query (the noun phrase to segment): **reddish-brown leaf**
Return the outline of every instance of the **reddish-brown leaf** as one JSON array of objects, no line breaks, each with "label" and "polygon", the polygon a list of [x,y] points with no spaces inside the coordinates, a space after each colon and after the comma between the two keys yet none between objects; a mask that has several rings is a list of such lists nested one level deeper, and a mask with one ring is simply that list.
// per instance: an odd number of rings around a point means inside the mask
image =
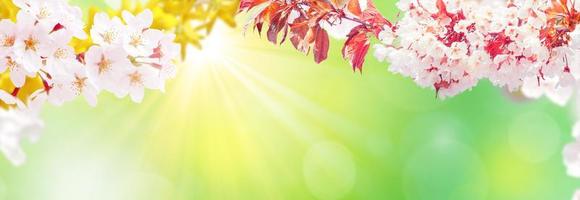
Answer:
[{"label": "reddish-brown leaf", "polygon": [[282,36],[282,40],[281,38],[280,44],[282,44],[286,41],[289,31],[289,25],[285,25],[282,31],[283,35]]},{"label": "reddish-brown leaf", "polygon": [[264,10],[260,12],[254,20],[254,25],[255,23],[254,29],[259,31],[257,32],[261,35],[263,28],[263,26],[266,22],[271,21],[272,16],[273,18],[273,12],[274,14],[280,10],[281,6],[279,3],[273,3],[269,5],[264,9]]},{"label": "reddish-brown leaf", "polygon": [[242,0],[240,1],[239,12],[241,12],[251,10],[253,8],[266,2],[270,0]]},{"label": "reddish-brown leaf", "polygon": [[307,33],[309,32],[310,28],[307,23],[308,22],[304,16],[300,16],[302,17],[297,18],[294,23],[290,26],[290,39],[294,47],[298,50],[306,54],[309,50],[309,44],[306,40]]},{"label": "reddish-brown leaf", "polygon": [[256,30],[257,30],[259,34],[260,35],[261,35],[263,26],[263,22],[258,22],[257,24],[256,22],[255,29]]},{"label": "reddish-brown leaf", "polygon": [[319,26],[315,26],[313,29],[315,41],[313,52],[314,52],[315,61],[316,63],[320,63],[325,60],[326,60],[328,56],[329,46],[329,37],[327,31],[323,29]]},{"label": "reddish-brown leaf", "polygon": [[[302,0],[298,1],[278,0],[241,0],[240,5],[240,10],[248,10],[254,8],[259,5],[267,3],[266,7],[253,19],[254,29],[261,33],[265,25],[268,26],[267,37],[270,42],[277,44],[281,33],[282,33],[280,44],[289,39],[297,50],[308,54],[312,48],[316,63],[322,62],[328,58],[329,44],[329,36],[326,30],[320,27],[321,22],[332,23],[342,20],[348,20],[345,14],[350,13],[353,19],[361,24],[351,31],[343,49],[343,57],[349,61],[355,70],[362,70],[366,55],[370,47],[370,37],[373,33],[376,37],[386,27],[393,27],[391,23],[383,17],[373,4],[371,0],[367,0],[365,5],[361,5],[361,0]],[[287,21],[292,12],[299,12],[299,17],[292,22]],[[446,8],[442,8],[442,13],[446,13]],[[442,0],[438,1],[442,4]]]},{"label": "reddish-brown leaf", "polygon": [[360,17],[361,15],[362,17],[363,12],[360,6],[360,1],[358,0],[350,0],[348,4],[348,11],[349,11],[353,14]]},{"label": "reddish-brown leaf", "polygon": [[270,21],[270,24],[267,35],[269,41],[275,44],[277,44],[278,36],[279,32],[283,30],[287,30],[288,23],[288,19],[289,15],[283,10],[282,10],[273,15]]},{"label": "reddish-brown leaf", "polygon": [[348,36],[348,38],[342,51],[344,58],[350,62],[354,71],[358,70],[362,71],[363,65],[365,61],[366,56],[370,47],[370,40],[368,35],[369,31],[365,26],[361,25],[362,26],[355,27]]},{"label": "reddish-brown leaf", "polygon": [[360,16],[361,20],[366,22],[371,26],[367,28],[370,28],[375,35],[377,38],[379,34],[381,32],[382,32],[386,25],[388,27],[392,27],[392,26],[391,22],[384,18],[382,15],[376,8],[372,1],[367,1],[367,9],[363,11],[363,13],[361,17]]},{"label": "reddish-brown leaf", "polygon": [[334,5],[339,8],[342,8],[350,1],[352,0],[331,0],[333,4]]}]

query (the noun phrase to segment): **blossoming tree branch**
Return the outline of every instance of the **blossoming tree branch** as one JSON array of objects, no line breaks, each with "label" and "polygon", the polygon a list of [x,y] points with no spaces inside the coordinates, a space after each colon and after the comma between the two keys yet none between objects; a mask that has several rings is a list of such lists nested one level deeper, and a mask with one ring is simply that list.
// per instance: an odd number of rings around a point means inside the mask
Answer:
[{"label": "blossoming tree branch", "polygon": [[[185,47],[189,44],[198,45],[203,36],[199,32],[203,30],[210,32],[215,21],[220,19],[233,26],[233,20],[237,7],[237,2],[233,0],[216,1],[209,7],[208,2],[191,0],[183,1],[151,0],[144,5],[124,0],[120,9],[101,12],[94,8],[90,9],[88,24],[83,22],[83,11],[78,7],[69,5],[66,0],[0,0],[0,81],[0,151],[15,165],[23,164],[26,157],[20,147],[20,141],[24,139],[36,140],[43,125],[38,115],[44,103],[60,105],[82,96],[91,106],[97,106],[97,96],[102,92],[110,92],[121,98],[128,96],[136,103],[142,102],[146,89],[164,91],[165,82],[176,75],[176,64],[180,54],[185,55]],[[194,27],[193,21],[202,22]]]},{"label": "blossoming tree branch", "polygon": [[308,53],[312,50],[317,64],[327,59],[329,40],[329,32],[348,32],[342,53],[355,70],[362,70],[365,58],[370,46],[370,37],[377,37],[382,43],[375,46],[377,59],[391,62],[390,71],[413,78],[420,86],[433,88],[440,97],[454,96],[475,86],[481,79],[487,79],[499,87],[505,87],[513,91],[547,85],[564,88],[573,86],[578,70],[572,64],[575,60],[579,41],[576,25],[580,19],[573,2],[564,0],[495,0],[482,2],[473,0],[451,0],[447,1],[405,0],[400,1],[396,4],[402,12],[402,18],[395,23],[391,23],[380,14],[370,0],[296,0],[292,1],[278,0],[241,0],[240,12],[253,10],[254,14],[250,22],[256,31],[261,34],[263,27],[267,27],[267,39],[273,43],[283,43],[288,39],[301,52]]},{"label": "blossoming tree branch", "polygon": [[370,46],[370,34],[378,37],[383,30],[394,26],[382,16],[370,1],[363,5],[358,0],[346,1],[334,1],[326,0],[322,1],[312,0],[299,0],[293,1],[275,0],[271,1],[261,0],[242,0],[240,4],[240,11],[248,11],[253,9],[257,9],[255,16],[251,21],[255,30],[261,34],[265,24],[268,28],[267,33],[268,40],[274,44],[283,43],[288,39],[294,46],[298,50],[304,53],[308,53],[312,50],[316,62],[319,63],[327,59],[329,48],[329,29],[346,29],[350,32],[344,46],[343,55],[352,65],[355,70],[361,70],[364,63],[364,58],[368,51]]},{"label": "blossoming tree branch", "polygon": [[[375,56],[378,60],[390,62],[390,71],[413,79],[419,86],[432,88],[440,99],[457,95],[476,86],[480,80],[486,79],[498,87],[505,88],[512,92],[520,92],[530,98],[538,98],[545,95],[559,105],[565,105],[572,96],[580,77],[580,30],[576,28],[580,21],[580,4],[572,0],[399,0],[397,6],[401,12],[400,19],[392,22],[383,17],[376,9],[371,0],[241,0],[239,11],[252,13],[249,25],[259,33],[265,32],[269,41],[279,45],[288,39],[296,49],[304,53],[312,52],[317,63],[326,60],[329,49],[329,35],[335,35],[346,38],[342,52],[343,56],[352,66],[354,70],[362,70],[365,57],[370,47],[370,37],[376,37],[381,43],[375,45]],[[580,122],[574,134],[578,141],[567,146],[565,152],[565,162],[571,175],[580,177]],[[579,191],[575,198],[580,199]]]}]

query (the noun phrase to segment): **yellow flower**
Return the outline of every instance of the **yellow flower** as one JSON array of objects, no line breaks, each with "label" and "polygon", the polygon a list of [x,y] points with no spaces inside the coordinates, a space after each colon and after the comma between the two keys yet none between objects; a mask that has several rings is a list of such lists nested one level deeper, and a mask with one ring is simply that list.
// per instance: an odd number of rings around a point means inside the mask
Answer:
[{"label": "yellow flower", "polygon": [[[235,17],[239,4],[239,0],[150,0],[145,3],[138,1],[123,0],[119,9],[106,11],[112,16],[116,16],[121,17],[122,11],[126,10],[135,14],[141,12],[146,9],[150,9],[153,13],[154,19],[152,26],[153,28],[175,33],[177,42],[182,45],[182,58],[185,58],[187,45],[192,45],[201,49],[201,41],[208,36],[211,32],[215,23],[220,20],[232,27],[236,26]],[[73,44],[78,53],[83,52],[93,43],[89,40],[85,41],[74,40]],[[94,17],[95,13],[101,11],[98,8],[94,7],[89,10],[87,29],[88,32],[93,23],[91,19]]]},{"label": "yellow flower", "polygon": [[18,9],[12,2],[12,0],[0,0],[0,19],[10,19],[14,20],[16,19],[16,15],[18,11]]},{"label": "yellow flower", "polygon": [[[24,102],[27,102],[29,96],[36,91],[37,91],[44,88],[44,85],[42,79],[38,76],[39,77],[32,78],[28,78],[26,79],[26,83],[23,87],[18,89],[18,93],[17,95],[18,99],[19,99]],[[5,73],[0,73],[0,90],[3,90],[9,93],[13,93],[16,89],[17,88],[13,85],[8,73],[7,72]],[[9,107],[4,102],[0,101],[0,108],[4,108],[5,109]]]},{"label": "yellow flower", "polygon": [[119,17],[123,9],[134,13],[138,13],[145,9],[149,9],[153,11],[154,15],[154,22],[151,28],[174,32],[176,35],[176,41],[182,45],[182,58],[186,56],[187,45],[192,45],[201,48],[201,41],[211,33],[213,27],[217,20],[220,20],[232,27],[236,25],[235,20],[239,3],[239,0],[150,0],[144,4],[139,1],[132,3],[128,0],[123,0],[120,10],[115,10],[108,12]]}]

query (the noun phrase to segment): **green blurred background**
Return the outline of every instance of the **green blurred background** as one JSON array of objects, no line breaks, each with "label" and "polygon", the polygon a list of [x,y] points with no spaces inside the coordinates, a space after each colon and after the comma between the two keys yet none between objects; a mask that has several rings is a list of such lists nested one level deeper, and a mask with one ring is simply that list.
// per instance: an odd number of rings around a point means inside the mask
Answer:
[{"label": "green blurred background", "polygon": [[[573,139],[570,135],[573,120],[568,108],[560,108],[546,100],[532,101],[514,100],[485,81],[472,91],[444,101],[436,99],[433,91],[419,88],[409,79],[389,73],[385,63],[378,63],[369,55],[363,74],[355,73],[339,55],[341,44],[338,40],[332,44],[330,60],[316,66],[311,57],[299,54],[288,46],[278,47],[269,44],[250,31],[244,37],[240,26],[237,30],[218,25],[216,32],[205,43],[206,48],[202,51],[191,49],[188,61],[181,66],[179,76],[170,82],[165,93],[149,92],[144,103],[135,105],[127,99],[119,100],[110,95],[101,95],[98,108],[91,108],[82,100],[60,107],[48,107],[43,114],[46,124],[44,135],[36,145],[25,144],[30,159],[23,167],[13,167],[5,161],[0,162],[0,200],[140,200],[225,199],[353,199],[418,200],[543,200],[570,199],[579,182],[566,176],[561,153],[564,144]],[[381,11],[392,19],[397,14],[394,0],[376,1]],[[103,2],[74,0],[73,4],[105,6]]]}]

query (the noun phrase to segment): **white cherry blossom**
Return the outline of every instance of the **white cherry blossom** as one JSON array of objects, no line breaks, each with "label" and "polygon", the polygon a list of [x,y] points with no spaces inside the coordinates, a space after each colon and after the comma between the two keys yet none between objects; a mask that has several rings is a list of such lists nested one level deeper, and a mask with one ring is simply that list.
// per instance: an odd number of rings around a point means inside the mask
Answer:
[{"label": "white cherry blossom", "polygon": [[64,31],[68,32],[68,33],[77,38],[83,40],[87,39],[88,35],[87,34],[84,30],[85,26],[84,22],[82,21],[83,15],[82,10],[78,7],[67,6],[63,9],[67,12],[62,12],[62,14],[59,19],[59,24],[62,25]]},{"label": "white cherry blossom", "polygon": [[533,98],[537,99],[545,95],[547,97],[556,104],[560,106],[564,106],[568,103],[572,96],[574,92],[574,87],[570,86],[564,87],[558,84],[557,80],[553,79],[544,80],[540,83],[537,78],[529,78],[525,79],[522,87],[522,91],[525,96],[529,98]]},{"label": "white cherry blossom", "polygon": [[96,106],[97,102],[97,96],[99,93],[97,87],[91,79],[90,80],[87,74],[86,67],[82,65],[78,62],[74,62],[72,65],[68,65],[68,69],[67,69],[72,76],[72,80],[68,84],[68,85],[75,96],[83,96],[88,103],[88,104],[92,106]]},{"label": "white cherry blossom", "polygon": [[15,5],[16,5],[21,9],[30,15],[32,19],[40,24],[46,28],[53,28],[59,23],[58,19],[59,13],[63,9],[61,0],[14,0]]},{"label": "white cherry blossom", "polygon": [[[574,134],[575,140],[574,142],[566,145],[563,152],[564,159],[564,163],[567,169],[567,173],[571,176],[575,177],[580,178],[580,139],[578,135]],[[580,124],[580,123],[577,123],[574,129],[576,133]]]},{"label": "white cherry blossom", "polygon": [[136,16],[131,13],[127,11],[123,11],[122,13],[123,19],[126,23],[128,28],[142,31],[146,29],[149,29],[153,22],[153,14],[150,10],[146,10],[136,15]]},{"label": "white cherry blossom", "polygon": [[108,90],[112,92],[116,92],[118,88],[117,84],[121,76],[121,72],[125,71],[128,67],[132,66],[130,61],[127,57],[127,53],[120,47],[112,47],[114,46],[107,47],[93,46],[87,51],[85,55],[85,59],[88,75],[99,87],[99,89],[103,89]]},{"label": "white cherry blossom", "polygon": [[159,71],[153,68],[149,67],[134,67],[123,72],[120,81],[120,92],[118,93],[120,96],[124,96],[128,94],[134,102],[141,103],[143,99],[145,89],[160,89],[161,85],[159,75]]},{"label": "white cherry blossom", "polygon": [[88,78],[85,66],[78,62],[73,62],[65,66],[65,73],[58,76],[52,79],[52,88],[48,96],[48,100],[53,104],[57,105],[61,105],[66,102],[70,101],[79,96],[83,96],[88,103],[92,106],[96,106],[97,102],[97,96],[99,92],[92,80]]},{"label": "white cherry blossom", "polygon": [[573,198],[571,199],[574,200],[580,200],[580,190],[577,190],[574,194]]},{"label": "white cherry blossom", "polygon": [[110,18],[107,14],[103,13],[99,13],[95,15],[94,24],[90,31],[90,34],[93,41],[96,44],[107,47],[108,46],[115,46],[120,45],[123,41],[123,34],[125,34],[126,28],[123,24],[121,20],[117,17]]},{"label": "white cherry blossom", "polygon": [[150,10],[146,10],[136,16],[133,15],[127,11],[123,12],[123,18],[127,24],[127,34],[124,34],[123,42],[123,46],[127,52],[131,55],[138,56],[150,56],[153,52],[153,50],[157,45],[156,41],[155,41],[158,30],[153,30],[149,29],[152,23],[152,13]]},{"label": "white cherry blossom", "polygon": [[175,66],[174,62],[176,58],[180,56],[181,46],[174,42],[176,36],[173,34],[164,34],[156,30],[154,38],[158,38],[154,41],[158,41],[153,53],[149,58],[152,58],[154,63],[156,63],[154,67],[161,69],[161,77],[164,79],[172,78],[175,77]]},{"label": "white cherry blossom", "polygon": [[11,51],[16,41],[17,34],[16,26],[12,21],[5,19],[1,20],[0,21],[0,27],[4,27],[0,30],[0,56],[4,56]]},{"label": "white cherry blossom", "polygon": [[66,66],[70,65],[75,62],[77,62],[74,48],[69,45],[72,38],[72,36],[63,31],[57,32],[52,34],[51,46],[50,44],[46,50],[45,64],[42,69],[49,73],[64,73],[63,70],[65,70]]},{"label": "white cherry blossom", "polygon": [[18,15],[17,27],[18,33],[13,49],[14,55],[16,60],[21,64],[29,71],[35,73],[41,68],[42,64],[42,57],[47,55],[45,51],[50,45],[50,41],[49,32],[45,27],[35,25],[35,19],[28,13],[23,12],[19,12]]},{"label": "white cherry blossom", "polygon": [[[438,6],[435,1],[419,0],[399,1],[396,6],[403,11],[402,18],[391,28],[387,28],[378,36],[382,44],[375,46],[375,56],[381,61],[390,61],[390,70],[412,78],[420,86],[433,88],[441,98],[456,95],[475,86],[482,79],[489,79],[494,85],[514,91],[521,90],[525,80],[539,79],[541,85],[545,79],[553,80],[559,88],[575,84],[575,79],[580,77],[580,68],[570,65],[571,61],[580,60],[575,57],[575,52],[571,47],[578,46],[572,38],[570,45],[557,43],[549,46],[541,34],[547,23],[545,12],[552,2],[545,0],[532,1],[520,0],[509,1],[497,0],[490,1],[462,0],[445,0]],[[566,92],[559,97],[569,96],[568,90],[556,90]],[[571,38],[580,37],[578,33],[571,33]],[[563,102],[569,98],[553,98]],[[445,6],[443,10],[441,4]]]},{"label": "white cherry blossom", "polygon": [[13,84],[17,87],[21,87],[25,84],[26,77],[34,77],[35,73],[25,68],[23,64],[19,63],[15,58],[15,56],[11,54],[12,55],[7,55],[3,57],[0,57],[0,66],[4,66],[6,68],[5,69],[1,71],[7,70],[10,74],[10,78]]}]

